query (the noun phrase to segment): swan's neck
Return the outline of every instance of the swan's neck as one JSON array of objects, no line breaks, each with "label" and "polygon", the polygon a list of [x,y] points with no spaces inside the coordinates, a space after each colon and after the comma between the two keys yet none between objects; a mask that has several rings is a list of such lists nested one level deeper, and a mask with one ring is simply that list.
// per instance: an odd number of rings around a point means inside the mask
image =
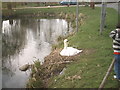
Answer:
[{"label": "swan's neck", "polygon": [[64,49],[67,49],[68,45],[68,43],[66,42],[64,42]]}]

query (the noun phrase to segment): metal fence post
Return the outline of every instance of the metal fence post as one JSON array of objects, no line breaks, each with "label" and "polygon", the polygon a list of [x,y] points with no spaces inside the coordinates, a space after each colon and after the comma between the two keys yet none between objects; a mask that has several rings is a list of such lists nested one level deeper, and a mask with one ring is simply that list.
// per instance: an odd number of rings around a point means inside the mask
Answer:
[{"label": "metal fence post", "polygon": [[118,3],[118,23],[120,23],[120,0]]},{"label": "metal fence post", "polygon": [[76,32],[78,32],[78,15],[79,11],[78,13],[79,4],[78,0],[77,0],[77,4],[76,11]]},{"label": "metal fence post", "polygon": [[106,13],[106,6],[107,6],[106,2],[102,2],[101,12],[101,16],[100,20],[101,18],[100,23],[100,35],[101,35],[105,25],[105,21]]}]

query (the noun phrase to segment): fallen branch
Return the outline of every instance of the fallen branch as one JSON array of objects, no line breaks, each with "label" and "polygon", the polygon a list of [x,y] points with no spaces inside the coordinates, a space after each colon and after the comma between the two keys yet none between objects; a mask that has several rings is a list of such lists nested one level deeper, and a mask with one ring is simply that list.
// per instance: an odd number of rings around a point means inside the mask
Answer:
[{"label": "fallen branch", "polygon": [[110,66],[109,67],[107,72],[103,80],[102,79],[102,83],[100,85],[98,90],[101,90],[104,86],[107,79],[109,75],[112,70],[115,60],[114,58]]}]

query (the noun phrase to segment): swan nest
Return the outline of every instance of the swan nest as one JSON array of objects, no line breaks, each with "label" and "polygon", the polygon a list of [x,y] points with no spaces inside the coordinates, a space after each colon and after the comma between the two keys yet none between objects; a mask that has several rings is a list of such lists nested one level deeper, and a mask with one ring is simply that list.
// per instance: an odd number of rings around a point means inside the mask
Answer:
[{"label": "swan nest", "polygon": [[46,70],[47,68],[47,75],[48,73],[50,77],[52,75],[56,75],[60,74],[60,73],[64,68],[66,65],[67,64],[68,64],[79,59],[77,59],[78,57],[79,56],[83,54],[81,53],[73,56],[67,57],[69,56],[62,56],[61,57],[60,52],[62,49],[58,49],[54,50],[54,51],[50,53],[51,54],[46,57],[45,58],[45,63],[44,61],[43,66]]},{"label": "swan nest", "polygon": [[[51,55],[46,56],[45,59],[44,63],[40,66],[42,67],[37,68],[37,72],[36,73],[32,73],[31,76],[33,77],[37,77],[36,80],[38,79],[38,78],[42,80],[45,85],[46,88],[47,86],[50,82],[50,78],[51,78],[56,75],[60,75],[60,74],[64,69],[66,66],[66,64],[72,63],[72,62],[80,60],[80,56],[83,55],[87,55],[92,54],[90,53],[94,51],[92,50],[85,50],[79,54],[72,56],[68,57],[70,56],[61,56],[60,53],[62,49],[56,49],[49,54]],[[79,76],[75,76],[77,75],[70,77],[65,78],[69,80],[74,79],[81,79],[81,77]]]}]

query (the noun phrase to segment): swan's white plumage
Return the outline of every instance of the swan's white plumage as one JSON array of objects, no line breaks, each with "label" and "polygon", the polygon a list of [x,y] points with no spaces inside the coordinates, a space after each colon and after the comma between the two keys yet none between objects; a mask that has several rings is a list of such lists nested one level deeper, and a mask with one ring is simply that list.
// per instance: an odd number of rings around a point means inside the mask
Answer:
[{"label": "swan's white plumage", "polygon": [[71,47],[67,47],[68,45],[68,40],[66,38],[64,41],[64,48],[60,53],[61,56],[73,56],[81,52],[83,51],[81,50],[79,50],[75,48]]}]

